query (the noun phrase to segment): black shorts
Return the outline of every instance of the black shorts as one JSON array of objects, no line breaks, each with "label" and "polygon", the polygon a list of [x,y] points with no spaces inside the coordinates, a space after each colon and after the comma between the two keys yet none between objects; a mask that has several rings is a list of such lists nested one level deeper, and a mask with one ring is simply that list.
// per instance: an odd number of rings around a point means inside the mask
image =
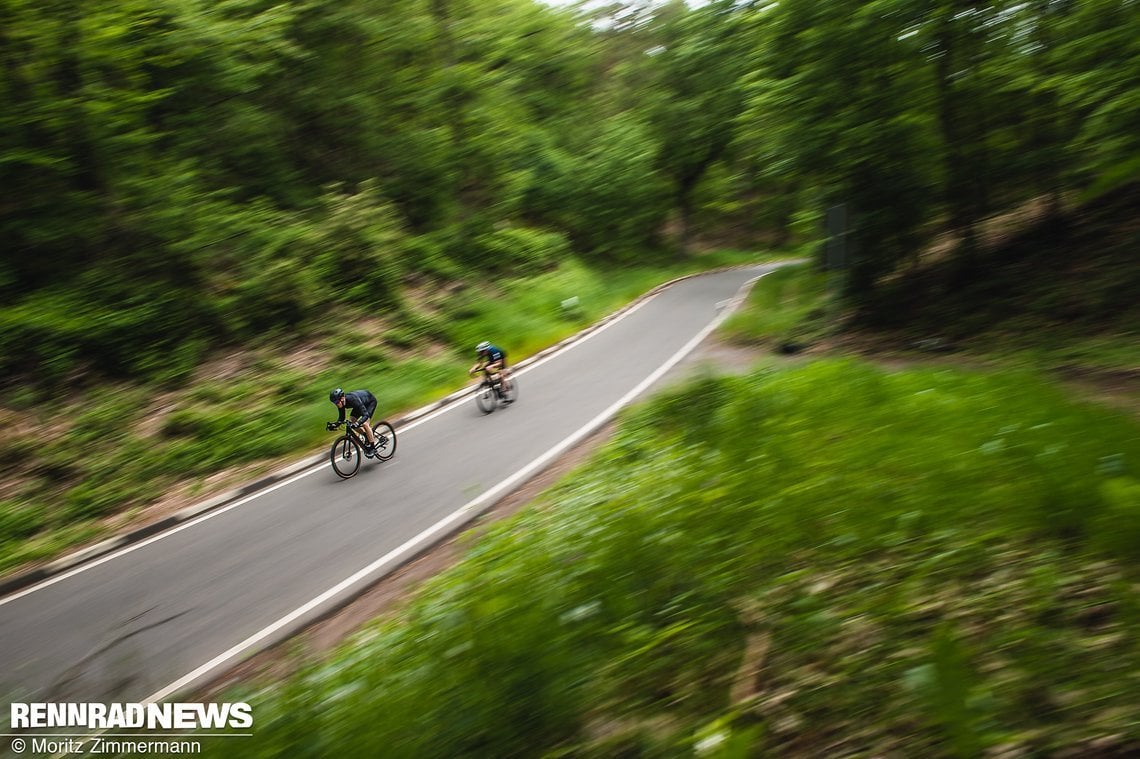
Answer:
[{"label": "black shorts", "polygon": [[366,413],[361,417],[356,417],[355,415],[352,417],[354,421],[367,421],[373,417],[377,404],[377,400],[375,399],[369,401],[365,408]]}]

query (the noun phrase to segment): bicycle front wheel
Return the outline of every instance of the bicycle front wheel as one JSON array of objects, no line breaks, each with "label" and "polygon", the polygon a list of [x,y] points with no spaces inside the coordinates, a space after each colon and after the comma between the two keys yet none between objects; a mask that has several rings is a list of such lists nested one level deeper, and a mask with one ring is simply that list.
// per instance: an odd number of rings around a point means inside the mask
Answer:
[{"label": "bicycle front wheel", "polygon": [[330,452],[330,458],[332,466],[337,475],[346,479],[355,475],[360,467],[362,451],[357,441],[347,434],[338,438],[334,443]]},{"label": "bicycle front wheel", "polygon": [[373,425],[373,431],[377,440],[375,456],[382,461],[387,461],[394,455],[397,443],[396,434],[394,429],[386,420]]},{"label": "bicycle front wheel", "polygon": [[483,414],[488,414],[494,411],[496,407],[497,401],[495,390],[490,386],[484,386],[479,389],[476,395],[476,402],[479,409]]}]

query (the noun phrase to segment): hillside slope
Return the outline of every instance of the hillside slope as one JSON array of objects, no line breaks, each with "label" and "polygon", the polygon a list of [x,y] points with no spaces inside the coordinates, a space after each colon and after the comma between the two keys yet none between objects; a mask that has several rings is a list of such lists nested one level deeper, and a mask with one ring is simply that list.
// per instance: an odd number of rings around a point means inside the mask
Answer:
[{"label": "hillside slope", "polygon": [[887,283],[854,321],[857,328],[882,333],[883,338],[906,341],[924,339],[946,348],[979,352],[1026,351],[1043,357],[1052,368],[1077,364],[1089,369],[1134,370],[1140,365],[1140,351],[1135,346],[1140,320],[1140,184],[1131,184],[1060,215],[1049,217],[968,258],[961,255],[913,268]]}]

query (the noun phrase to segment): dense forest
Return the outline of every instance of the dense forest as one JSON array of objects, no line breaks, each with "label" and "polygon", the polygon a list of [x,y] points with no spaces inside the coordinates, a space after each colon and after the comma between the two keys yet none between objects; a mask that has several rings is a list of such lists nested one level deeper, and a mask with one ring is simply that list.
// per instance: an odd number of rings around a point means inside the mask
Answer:
[{"label": "dense forest", "polygon": [[851,218],[848,294],[866,299],[881,276],[912,255],[936,227],[958,231],[956,254],[968,269],[978,223],[996,211],[1037,196],[1062,204],[1068,192],[1108,189],[1135,176],[1140,166],[1140,17],[1134,0],[1038,0],[980,5],[965,0],[743,1],[586,3],[564,9],[526,0],[138,0],[4,1],[0,5],[0,170],[6,191],[0,207],[0,377],[43,390],[98,376],[180,381],[212,348],[269,334],[302,332],[333,313],[378,312],[401,318],[408,283],[536,271],[570,256],[608,266],[685,255],[709,241],[741,244],[806,242],[818,236],[823,210],[842,202]]}]

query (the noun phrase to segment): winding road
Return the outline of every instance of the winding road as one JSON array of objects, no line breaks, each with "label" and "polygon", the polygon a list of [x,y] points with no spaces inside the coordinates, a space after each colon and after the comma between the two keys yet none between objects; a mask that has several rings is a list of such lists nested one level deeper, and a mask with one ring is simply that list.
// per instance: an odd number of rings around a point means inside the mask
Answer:
[{"label": "winding road", "polygon": [[726,314],[747,283],[777,267],[762,265],[687,278],[653,295],[584,338],[520,370],[519,402],[483,417],[468,396],[399,428],[396,457],[384,464],[366,460],[356,478],[340,481],[325,461],[265,489],[173,528],[0,599],[0,686],[12,702],[77,701],[130,702],[161,700],[186,690],[343,603],[426,547],[462,526],[611,417],[620,408],[644,392],[705,337]]}]

